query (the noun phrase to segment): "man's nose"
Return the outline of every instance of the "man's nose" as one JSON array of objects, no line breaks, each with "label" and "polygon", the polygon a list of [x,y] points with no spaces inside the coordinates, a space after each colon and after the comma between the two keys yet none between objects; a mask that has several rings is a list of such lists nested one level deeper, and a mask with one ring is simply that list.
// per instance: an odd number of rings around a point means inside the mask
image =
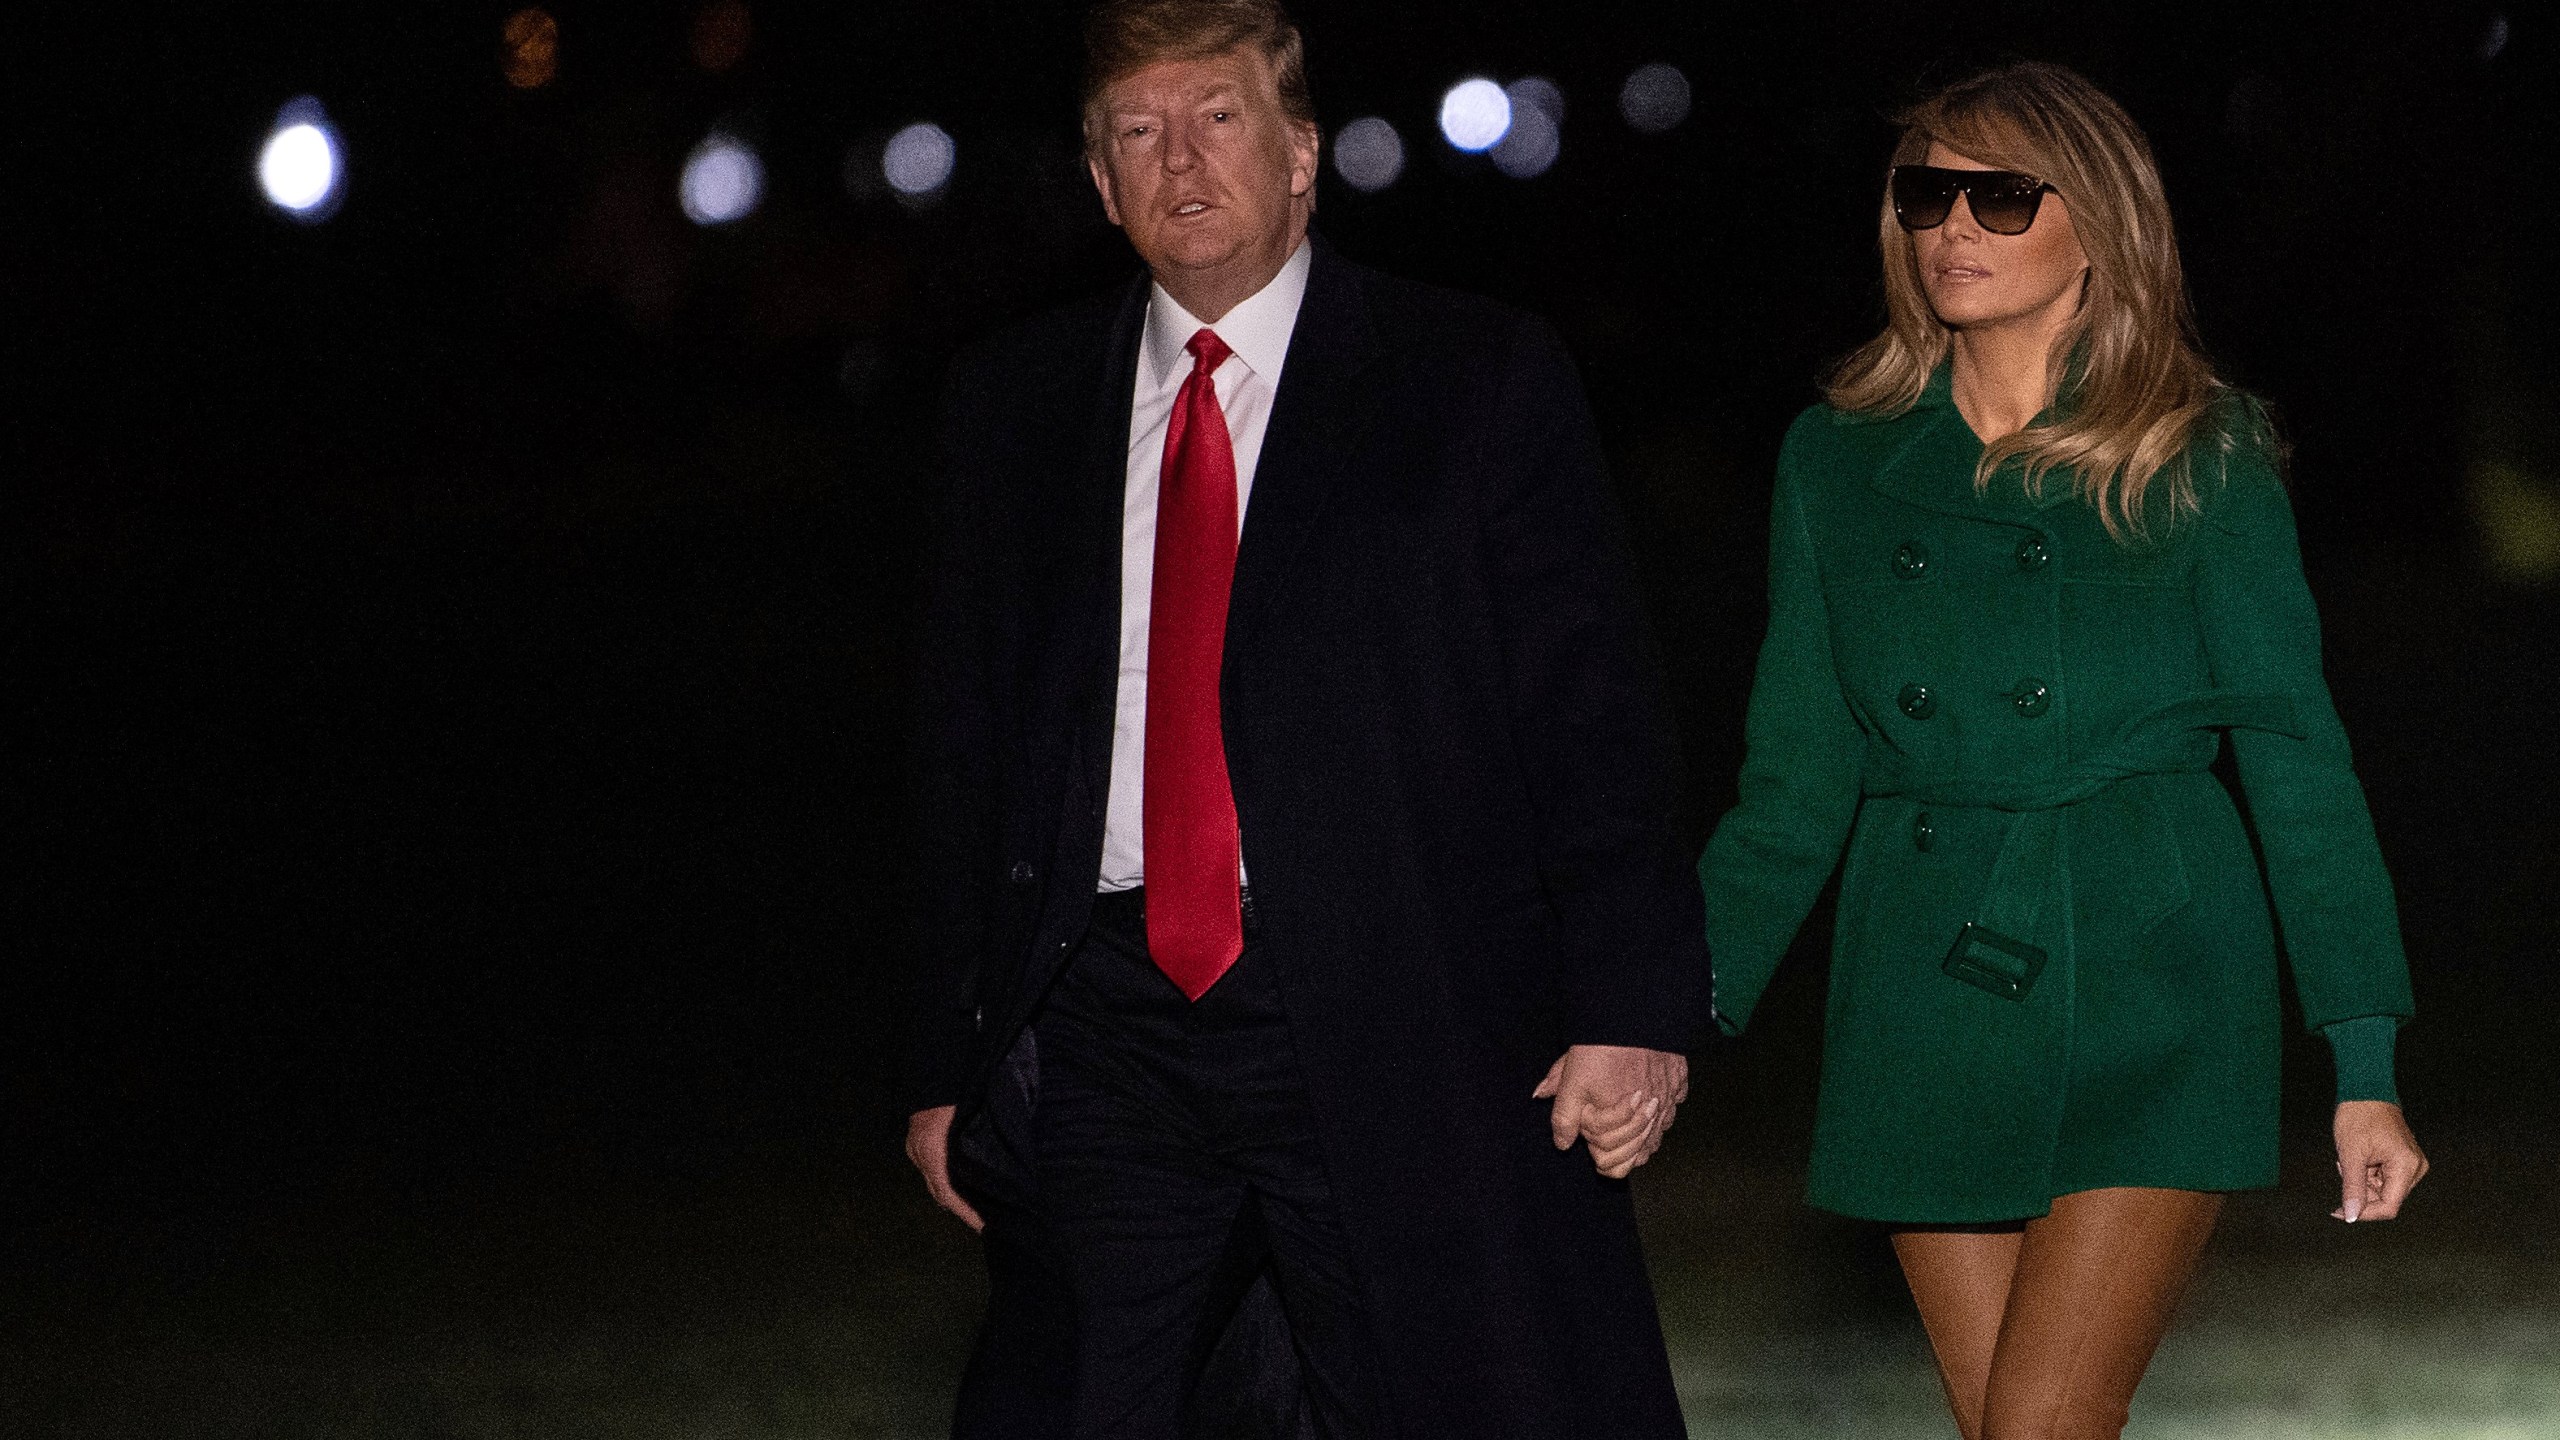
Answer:
[{"label": "man's nose", "polygon": [[1198,161],[1198,152],[1195,144],[1192,123],[1186,120],[1180,120],[1167,124],[1160,156],[1163,167],[1168,173],[1182,173],[1194,167]]}]

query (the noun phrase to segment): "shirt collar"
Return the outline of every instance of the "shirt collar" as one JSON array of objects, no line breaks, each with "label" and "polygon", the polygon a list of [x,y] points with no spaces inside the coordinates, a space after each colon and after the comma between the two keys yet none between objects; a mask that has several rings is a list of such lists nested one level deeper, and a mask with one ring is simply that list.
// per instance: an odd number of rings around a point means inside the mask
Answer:
[{"label": "shirt collar", "polygon": [[1211,328],[1250,370],[1276,388],[1288,351],[1311,264],[1311,242],[1304,240],[1271,281],[1211,326],[1193,316],[1159,284],[1152,284],[1142,351],[1142,367],[1153,385],[1160,389],[1175,384],[1188,360],[1185,347],[1199,328]]}]

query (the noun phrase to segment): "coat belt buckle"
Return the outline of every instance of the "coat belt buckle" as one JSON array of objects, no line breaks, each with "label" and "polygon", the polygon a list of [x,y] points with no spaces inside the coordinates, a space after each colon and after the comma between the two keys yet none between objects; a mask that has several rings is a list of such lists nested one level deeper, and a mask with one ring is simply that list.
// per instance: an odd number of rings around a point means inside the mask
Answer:
[{"label": "coat belt buckle", "polygon": [[1942,965],[1943,973],[2004,999],[2023,1002],[2047,961],[2047,952],[2040,947],[2013,938],[1976,923],[1966,922]]}]

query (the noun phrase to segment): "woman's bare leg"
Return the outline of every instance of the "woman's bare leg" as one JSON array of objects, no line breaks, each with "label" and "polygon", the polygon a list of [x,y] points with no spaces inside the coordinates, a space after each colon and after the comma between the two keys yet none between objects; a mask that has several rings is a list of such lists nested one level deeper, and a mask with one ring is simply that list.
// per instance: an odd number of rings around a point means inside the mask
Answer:
[{"label": "woman's bare leg", "polygon": [[2049,1214],[2015,1231],[1918,1230],[1897,1232],[1892,1239],[1928,1335],[1951,1410],[1964,1440],[2115,1440],[2127,1419],[2130,1401],[2197,1265],[2223,1203],[2220,1194],[2126,1186],[2059,1196]]},{"label": "woman's bare leg", "polygon": [[2021,1231],[1914,1230],[1895,1233],[1893,1243],[1928,1335],[1951,1411],[1965,1440],[1982,1440],[1982,1419],[1989,1378],[2021,1246]]},{"label": "woman's bare leg", "polygon": [[1984,1394],[1980,1434],[1968,1431],[1968,1440],[2116,1440],[2126,1422],[2131,1399],[2201,1257],[2223,1203],[2218,1193],[2124,1186],[2057,1197],[2048,1216],[2028,1222],[2020,1238],[2015,1267]]}]

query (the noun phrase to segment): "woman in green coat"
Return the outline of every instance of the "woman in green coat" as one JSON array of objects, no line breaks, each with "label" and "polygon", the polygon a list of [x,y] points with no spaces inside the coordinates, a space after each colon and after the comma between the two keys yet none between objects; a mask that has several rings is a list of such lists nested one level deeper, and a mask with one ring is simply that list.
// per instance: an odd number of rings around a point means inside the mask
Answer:
[{"label": "woman in green coat", "polygon": [[[1721,1024],[1737,1033],[1845,848],[1809,1198],[1828,1210],[1888,1222],[1966,1440],[2113,1435],[2217,1217],[2223,1192],[2272,1184],[2276,1169],[2279,922],[2303,1009],[2337,1057],[2341,1220],[2390,1218],[2425,1167],[2392,1089],[2392,1036],[2412,1007],[2391,889],[2320,669],[2319,636],[2272,441],[2256,406],[2219,383],[2193,343],[2175,240],[2148,143],[2117,104],[2069,70],[2024,63],[1958,84],[1907,116],[1881,218],[1889,328],[1850,358],[1786,439],[1773,500],[1770,621],[1751,697],[1741,795],[1702,860]],[[2264,861],[2211,767],[2228,738]]]}]

